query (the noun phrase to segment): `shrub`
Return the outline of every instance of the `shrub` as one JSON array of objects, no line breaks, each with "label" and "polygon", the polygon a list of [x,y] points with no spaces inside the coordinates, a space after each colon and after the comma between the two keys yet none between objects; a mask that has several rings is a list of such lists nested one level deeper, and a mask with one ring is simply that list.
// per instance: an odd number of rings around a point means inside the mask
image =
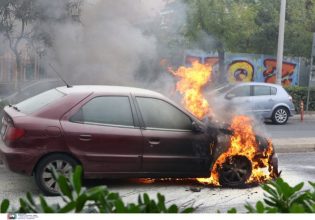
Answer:
[{"label": "shrub", "polygon": [[[312,189],[310,190],[302,190],[304,183],[300,183],[295,186],[291,186],[280,178],[275,180],[261,186],[265,192],[263,201],[258,201],[255,206],[255,207],[248,203],[244,206],[248,213],[315,213],[315,182],[309,182]],[[234,208],[228,211],[228,213],[235,213],[238,211]]]},{"label": "shrub", "polygon": [[[300,104],[301,100],[303,100],[304,106],[304,110],[306,110],[307,98],[308,89],[307,87],[303,87],[295,86],[293,87],[285,87],[286,91],[292,96],[295,107],[297,112],[300,113]],[[310,93],[310,100],[309,111],[315,111],[315,88],[311,88]]]},{"label": "shrub", "polygon": [[27,193],[25,198],[20,198],[19,203],[19,208],[10,210],[10,204],[9,200],[5,199],[1,202],[0,209],[1,213],[11,212],[26,213],[102,213],[176,213],[180,212],[185,213],[189,213],[195,211],[192,207],[181,210],[174,204],[168,207],[165,204],[165,197],[158,193],[157,196],[157,201],[150,199],[147,194],[139,195],[137,203],[131,203],[125,204],[118,193],[109,192],[105,186],[99,186],[88,189],[82,186],[82,169],[79,165],[69,179],[62,175],[54,174],[61,192],[61,196],[64,202],[64,205],[56,204],[49,205],[48,203],[42,195],[39,196],[39,203],[35,201],[34,197],[31,193]]}]

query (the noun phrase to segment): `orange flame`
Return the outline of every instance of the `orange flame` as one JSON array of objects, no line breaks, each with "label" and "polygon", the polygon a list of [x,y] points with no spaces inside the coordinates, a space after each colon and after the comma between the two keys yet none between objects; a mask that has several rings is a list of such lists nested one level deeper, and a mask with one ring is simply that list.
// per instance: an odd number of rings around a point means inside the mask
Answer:
[{"label": "orange flame", "polygon": [[[211,172],[211,178],[198,178],[197,180],[202,183],[217,185],[219,185],[219,177],[218,168],[230,157],[238,155],[239,156],[244,156],[251,161],[252,167],[252,171],[251,175],[247,181],[247,183],[257,183],[265,181],[271,179],[273,175],[273,167],[269,162],[271,156],[273,152],[271,141],[269,141],[268,146],[263,152],[259,153],[258,144],[256,141],[255,133],[252,124],[252,120],[248,116],[241,115],[233,117],[230,129],[234,131],[234,133],[231,137],[231,144],[227,151],[219,156],[215,163]],[[268,167],[268,171],[263,170]]]},{"label": "orange flame", "polygon": [[[215,163],[211,172],[211,178],[197,178],[197,182],[215,185],[220,185],[219,180],[219,175],[218,170],[227,159],[233,156],[244,156],[251,161],[252,167],[252,171],[251,175],[247,181],[247,183],[258,183],[270,179],[275,175],[273,167],[270,161],[271,156],[273,153],[273,149],[271,141],[268,142],[268,147],[264,150],[259,149],[254,130],[252,126],[252,121],[249,117],[242,115],[233,117],[230,129],[234,131],[230,141],[231,145],[228,150],[219,156]],[[174,75],[181,78],[179,82],[176,85],[176,90],[180,92],[183,96],[183,104],[185,108],[198,118],[201,119],[208,115],[209,117],[214,115],[202,93],[203,87],[209,82],[212,68],[209,64],[202,64],[197,61],[193,61],[191,67],[181,67],[176,71],[169,69],[170,72]],[[265,168],[269,168],[266,172]]]},{"label": "orange flame", "polygon": [[212,69],[210,65],[205,65],[201,64],[197,61],[193,61],[191,67],[180,67],[177,71],[173,71],[170,67],[169,71],[174,75],[181,78],[176,85],[176,90],[180,92],[183,96],[183,104],[187,110],[200,119],[204,118],[206,115],[210,115],[213,113],[209,107],[208,101],[203,97],[202,92],[203,87],[210,81],[210,78]]}]

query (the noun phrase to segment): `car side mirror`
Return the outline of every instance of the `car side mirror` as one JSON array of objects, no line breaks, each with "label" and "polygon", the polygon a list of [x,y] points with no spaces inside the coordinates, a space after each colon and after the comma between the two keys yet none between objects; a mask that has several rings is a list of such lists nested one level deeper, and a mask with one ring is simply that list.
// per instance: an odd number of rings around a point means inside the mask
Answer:
[{"label": "car side mirror", "polygon": [[235,97],[236,97],[236,95],[232,93],[228,93],[225,97],[226,99],[230,100]]},{"label": "car side mirror", "polygon": [[192,123],[192,131],[197,132],[201,132],[202,130],[201,126],[197,123],[194,121]]}]

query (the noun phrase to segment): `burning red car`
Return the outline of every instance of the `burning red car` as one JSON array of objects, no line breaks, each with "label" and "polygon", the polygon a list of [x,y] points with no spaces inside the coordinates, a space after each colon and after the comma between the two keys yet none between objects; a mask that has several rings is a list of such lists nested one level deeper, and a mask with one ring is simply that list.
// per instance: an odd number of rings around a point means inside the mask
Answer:
[{"label": "burning red car", "polygon": [[[58,195],[58,188],[52,174],[52,167],[66,175],[79,163],[83,166],[85,178],[121,177],[164,178],[205,178],[197,181],[228,186],[240,186],[252,181],[257,181],[272,177],[277,174],[277,158],[271,143],[264,138],[243,132],[243,127],[237,128],[240,122],[232,122],[231,126],[223,128],[203,122],[165,97],[158,93],[147,90],[134,88],[109,86],[76,86],[72,87],[61,87],[47,91],[17,104],[5,107],[2,121],[1,136],[5,145],[0,145],[0,157],[11,171],[34,176],[38,187],[45,193],[51,195]],[[240,118],[242,125],[248,125],[249,120]],[[267,174],[262,172],[260,168],[268,168]],[[237,146],[243,147],[243,151],[237,150]]]}]

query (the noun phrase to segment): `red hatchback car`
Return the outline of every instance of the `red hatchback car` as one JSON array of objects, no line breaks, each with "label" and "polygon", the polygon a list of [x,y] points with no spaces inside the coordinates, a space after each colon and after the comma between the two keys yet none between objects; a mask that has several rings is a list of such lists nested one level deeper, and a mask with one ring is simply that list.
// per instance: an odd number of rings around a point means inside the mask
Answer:
[{"label": "red hatchback car", "polygon": [[[210,129],[208,125],[201,121],[160,94],[152,91],[134,88],[110,86],[76,86],[72,87],[61,87],[47,91],[17,104],[5,107],[2,122],[1,135],[4,145],[0,145],[0,157],[11,171],[34,176],[38,187],[47,195],[58,195],[58,187],[53,177],[51,166],[59,172],[68,175],[75,165],[82,164],[85,178],[124,177],[148,177],[152,178],[165,177],[209,177],[211,168],[215,160],[224,150],[215,149],[223,146],[217,144],[219,132],[214,128]],[[226,177],[224,183],[229,186],[236,186],[245,183],[251,173],[251,166],[243,167],[249,161],[245,161],[234,171],[239,173],[238,178]],[[272,157],[276,162],[276,155]],[[213,150],[210,146],[214,146]]]}]

